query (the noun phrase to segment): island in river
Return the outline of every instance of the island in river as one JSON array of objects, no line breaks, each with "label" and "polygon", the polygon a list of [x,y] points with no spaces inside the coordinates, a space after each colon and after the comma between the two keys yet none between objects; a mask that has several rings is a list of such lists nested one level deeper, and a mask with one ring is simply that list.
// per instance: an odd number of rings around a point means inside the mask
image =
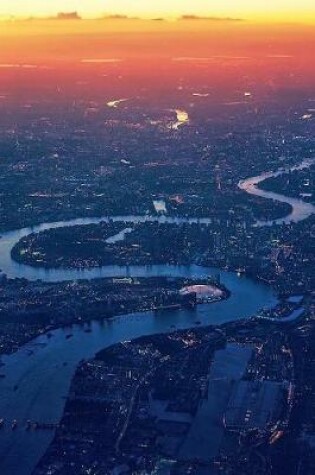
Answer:
[{"label": "island in river", "polygon": [[215,225],[210,227],[210,223],[186,222],[181,223],[152,221],[130,223],[110,221],[96,224],[79,225],[46,230],[38,233],[29,234],[18,241],[11,251],[12,258],[17,262],[35,267],[56,268],[89,268],[113,265],[157,265],[161,264],[188,265],[210,252],[214,242]]}]

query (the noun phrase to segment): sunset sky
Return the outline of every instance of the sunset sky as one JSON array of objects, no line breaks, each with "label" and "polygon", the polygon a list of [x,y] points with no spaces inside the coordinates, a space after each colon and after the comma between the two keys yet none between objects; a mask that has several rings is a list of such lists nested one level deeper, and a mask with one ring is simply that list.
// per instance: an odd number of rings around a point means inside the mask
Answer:
[{"label": "sunset sky", "polygon": [[149,17],[160,15],[171,17],[186,14],[191,14],[209,16],[224,16],[240,18],[277,21],[290,21],[294,20],[311,22],[315,21],[315,0],[275,0],[271,1],[261,0],[197,0],[193,2],[189,0],[160,0],[154,1],[140,0],[43,0],[0,0],[0,16],[50,16],[55,15],[59,12],[77,11],[83,17],[94,17],[114,13]]}]

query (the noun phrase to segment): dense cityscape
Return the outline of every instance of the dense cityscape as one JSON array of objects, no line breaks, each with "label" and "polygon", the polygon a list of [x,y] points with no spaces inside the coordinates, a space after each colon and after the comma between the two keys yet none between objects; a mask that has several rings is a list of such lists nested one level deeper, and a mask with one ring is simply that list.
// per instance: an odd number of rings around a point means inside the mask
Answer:
[{"label": "dense cityscape", "polygon": [[[175,22],[116,18],[84,21],[76,14],[62,14],[49,22],[66,24],[56,35],[46,36],[46,20],[5,21],[4,48],[0,58],[0,475],[118,475],[123,474],[196,475],[311,475],[315,469],[315,272],[314,268],[315,206],[315,72],[312,60],[315,37],[311,27],[290,26],[290,38],[285,26],[271,26],[267,33],[236,20],[195,19],[189,16]],[[13,31],[19,21],[24,45],[18,42]],[[104,34],[105,25],[118,25]],[[27,33],[31,21],[36,34]]]}]

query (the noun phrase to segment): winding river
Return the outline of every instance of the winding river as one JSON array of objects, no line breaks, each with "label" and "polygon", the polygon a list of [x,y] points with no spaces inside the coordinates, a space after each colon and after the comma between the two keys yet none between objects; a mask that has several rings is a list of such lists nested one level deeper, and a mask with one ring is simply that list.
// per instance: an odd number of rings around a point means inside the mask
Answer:
[{"label": "winding river", "polygon": [[[202,276],[219,272],[223,283],[231,292],[231,297],[227,300],[209,305],[200,305],[194,310],[167,311],[162,313],[139,313],[122,316],[102,322],[91,322],[91,332],[87,333],[84,327],[75,325],[71,327],[72,338],[67,338],[70,329],[56,329],[50,338],[44,334],[21,348],[14,354],[1,358],[5,365],[0,371],[7,377],[0,379],[0,416],[9,421],[17,418],[18,428],[13,432],[8,423],[0,430],[0,467],[1,475],[30,475],[39,458],[43,455],[53,437],[53,433],[49,431],[25,431],[26,420],[46,422],[58,422],[62,414],[71,379],[80,360],[90,358],[99,350],[121,341],[129,340],[144,335],[170,332],[174,328],[189,328],[194,326],[197,319],[202,325],[217,324],[248,317],[256,313],[263,307],[272,307],[277,301],[270,287],[246,277],[239,278],[235,273],[193,265],[187,266],[132,266],[128,267],[110,266],[90,270],[58,269],[47,270],[18,264],[11,259],[11,249],[18,240],[29,233],[69,225],[96,223],[110,218],[85,218],[64,222],[50,223],[5,233],[0,240],[0,267],[10,278],[23,277],[30,280],[41,279],[48,282],[85,278],[90,279],[99,277],[131,275],[138,276],[163,275],[182,276]],[[207,219],[198,220],[185,218],[124,216],[113,219],[128,222],[136,222],[148,220],[166,222],[197,222],[212,223]],[[263,180],[262,176],[242,181],[239,186],[248,192],[271,199],[270,193],[258,189],[256,185]],[[307,214],[301,201],[283,197],[292,207],[292,212],[284,221],[304,219]],[[273,194],[273,199],[283,200],[277,195]],[[313,206],[307,213],[315,212]]]},{"label": "winding river", "polygon": [[305,169],[310,167],[314,163],[314,159],[306,159],[301,164],[291,167],[284,168],[275,172],[266,172],[254,177],[251,177],[240,181],[238,185],[240,189],[250,194],[280,202],[289,204],[291,207],[291,212],[286,217],[271,221],[258,221],[257,226],[276,224],[289,224],[292,222],[298,222],[307,218],[313,214],[315,214],[315,205],[306,202],[301,199],[290,197],[273,192],[264,190],[259,188],[258,185],[268,178],[279,176],[286,173]]}]

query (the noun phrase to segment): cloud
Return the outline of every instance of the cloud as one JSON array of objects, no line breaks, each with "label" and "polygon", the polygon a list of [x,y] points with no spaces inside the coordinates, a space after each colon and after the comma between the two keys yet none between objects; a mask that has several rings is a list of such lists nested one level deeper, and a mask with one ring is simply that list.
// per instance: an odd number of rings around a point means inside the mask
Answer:
[{"label": "cloud", "polygon": [[53,19],[62,20],[80,20],[81,18],[79,14],[75,11],[73,12],[59,12],[55,18]]},{"label": "cloud", "polygon": [[222,22],[227,21],[235,22],[244,21],[244,20],[240,18],[224,17],[215,17],[201,16],[190,14],[186,15],[184,15],[179,18],[181,20],[186,20],[193,21],[197,20],[214,21]]}]

